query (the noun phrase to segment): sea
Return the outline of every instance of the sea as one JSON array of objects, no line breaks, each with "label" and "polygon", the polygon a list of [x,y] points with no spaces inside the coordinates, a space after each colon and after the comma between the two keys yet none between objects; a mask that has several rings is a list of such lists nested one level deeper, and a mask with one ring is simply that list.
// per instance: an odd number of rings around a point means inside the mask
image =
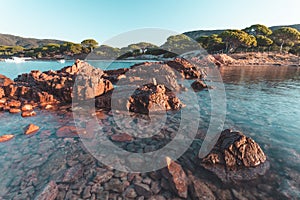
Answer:
[{"label": "sea", "polygon": [[[261,147],[265,153],[270,164],[270,168],[264,179],[265,195],[271,199],[279,198],[277,193],[287,198],[300,199],[300,74],[300,68],[292,66],[224,66],[219,69],[226,93],[226,114],[223,129],[228,128],[241,131],[255,140]],[[35,181],[33,185],[44,185],[49,178],[49,174],[54,173],[59,167],[53,168],[53,172],[44,172],[47,161],[47,156],[41,156],[48,148],[55,149],[59,145],[55,139],[44,136],[54,134],[57,129],[64,124],[64,120],[69,115],[59,116],[54,112],[39,111],[37,116],[29,118],[23,118],[19,116],[3,112],[0,113],[0,135],[9,134],[17,135],[14,139],[6,143],[0,144],[0,196],[9,192],[16,192],[13,188],[22,184],[22,177],[33,176]],[[20,64],[0,62],[0,73],[12,79],[23,73],[27,73],[33,70],[58,70],[65,66],[71,65],[75,62],[71,60],[64,63],[52,61],[28,61]],[[210,102],[211,96],[209,90],[196,93],[201,100],[200,111],[203,119],[202,129],[208,128],[211,114]],[[142,61],[132,60],[130,61],[86,61],[95,67],[103,69],[110,69],[127,68]],[[23,137],[23,128],[30,122],[41,126],[41,132],[31,137]],[[249,186],[249,191],[258,186]],[[28,190],[28,194],[36,194],[33,192]],[[255,189],[256,193],[263,189]],[[39,172],[33,171],[40,167]],[[246,190],[248,183],[244,183]],[[51,139],[51,143],[46,142]]]}]

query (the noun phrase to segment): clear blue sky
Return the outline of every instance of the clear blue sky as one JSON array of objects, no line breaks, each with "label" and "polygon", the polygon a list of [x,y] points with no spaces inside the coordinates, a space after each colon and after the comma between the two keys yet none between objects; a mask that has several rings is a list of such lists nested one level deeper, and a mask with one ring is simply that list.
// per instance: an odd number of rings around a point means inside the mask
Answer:
[{"label": "clear blue sky", "polygon": [[300,0],[249,0],[245,1],[241,0],[162,0],[83,0],[8,0],[0,0],[0,33],[5,33],[28,37],[43,38],[52,38],[66,40],[76,42],[80,42],[84,39],[89,38],[94,38],[100,43],[114,36],[130,30],[151,27],[166,29],[178,32],[203,29],[243,28],[256,23],[261,23],[268,26],[277,25],[287,25],[300,23]]}]

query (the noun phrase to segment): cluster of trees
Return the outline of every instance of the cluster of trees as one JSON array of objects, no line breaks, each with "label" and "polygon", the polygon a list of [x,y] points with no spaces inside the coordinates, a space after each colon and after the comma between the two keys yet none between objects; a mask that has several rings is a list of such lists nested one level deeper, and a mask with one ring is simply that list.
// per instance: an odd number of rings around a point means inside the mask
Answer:
[{"label": "cluster of trees", "polygon": [[90,52],[95,48],[98,46],[98,42],[93,39],[85,39],[87,40],[83,40],[80,44],[70,42],[66,42],[62,44],[50,43],[41,47],[31,48],[25,48],[21,46],[0,46],[0,56],[17,56],[34,57],[38,58],[47,57],[53,58],[54,57],[62,57],[66,55],[68,56],[72,56],[80,54],[86,54]]},{"label": "cluster of trees", "polygon": [[202,36],[196,39],[199,44],[209,52],[213,52],[222,50],[225,52],[234,52],[239,50],[243,50],[251,48],[253,50],[259,50],[278,51],[282,52],[284,51],[293,53],[300,54],[300,32],[296,29],[288,27],[283,27],[273,31],[264,25],[259,24],[255,24],[242,30],[226,30],[219,34],[215,34],[208,36]]},{"label": "cluster of trees", "polygon": [[93,51],[94,59],[121,59],[143,55],[161,55],[165,57],[173,57],[177,55],[195,50],[199,50],[200,46],[207,50],[210,53],[221,51],[225,53],[230,53],[247,50],[262,51],[272,51],[289,52],[300,55],[300,32],[296,29],[288,27],[282,27],[273,31],[264,25],[256,24],[241,30],[226,30],[218,34],[214,34],[197,38],[196,42],[189,37],[183,34],[170,36],[164,44],[159,47],[150,43],[142,42],[136,44],[132,44],[122,48],[116,48],[105,45],[99,46],[97,41],[93,39],[87,39],[78,44],[70,42],[66,42],[62,44],[50,43],[41,47],[31,48],[25,48],[21,46],[0,46],[0,56],[20,56],[42,58],[48,57],[50,58],[70,56],[71,58],[75,55],[85,55]]}]

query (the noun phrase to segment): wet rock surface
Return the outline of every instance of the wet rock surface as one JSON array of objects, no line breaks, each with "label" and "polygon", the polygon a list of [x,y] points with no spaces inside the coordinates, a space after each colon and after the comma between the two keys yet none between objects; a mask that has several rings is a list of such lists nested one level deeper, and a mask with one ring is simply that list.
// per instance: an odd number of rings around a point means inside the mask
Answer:
[{"label": "wet rock surface", "polygon": [[195,92],[201,91],[205,89],[208,89],[208,87],[204,82],[204,81],[198,79],[192,83],[191,86]]}]

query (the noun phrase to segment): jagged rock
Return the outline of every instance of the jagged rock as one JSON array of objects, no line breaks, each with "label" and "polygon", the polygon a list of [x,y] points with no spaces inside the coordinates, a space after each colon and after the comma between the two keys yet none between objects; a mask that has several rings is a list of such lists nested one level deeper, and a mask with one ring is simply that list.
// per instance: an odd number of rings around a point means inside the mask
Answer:
[{"label": "jagged rock", "polygon": [[56,132],[57,137],[79,137],[77,129],[75,126],[62,126],[64,127],[60,127]]},{"label": "jagged rock", "polygon": [[21,111],[21,109],[17,108],[10,108],[9,111],[9,113],[15,114],[16,113],[20,113]]},{"label": "jagged rock", "polygon": [[5,97],[5,92],[3,88],[1,86],[0,88],[0,98]]},{"label": "jagged rock", "polygon": [[78,164],[74,166],[66,170],[66,171],[60,181],[60,182],[67,183],[72,183],[78,181],[83,175],[83,166],[80,164]]},{"label": "jagged rock", "polygon": [[21,114],[22,117],[31,117],[36,115],[36,112],[34,111],[23,111]]},{"label": "jagged rock", "polygon": [[36,200],[52,200],[56,199],[56,198],[58,194],[59,193],[57,184],[53,181],[50,181],[42,191],[35,199]]},{"label": "jagged rock", "polygon": [[[6,97],[19,99],[33,101],[39,103],[71,103],[73,97],[75,97],[79,100],[85,100],[104,94],[113,88],[113,87],[110,81],[102,78],[103,72],[102,70],[93,67],[87,63],[77,60],[74,65],[62,68],[61,70],[55,71],[51,70],[43,72],[37,70],[33,70],[29,73],[19,75],[14,81],[7,79],[0,77],[0,82],[2,79],[2,84],[0,83],[0,97]],[[77,80],[75,85],[74,86],[75,80]]]},{"label": "jagged rock", "polygon": [[147,198],[149,198],[152,194],[152,193],[149,186],[145,184],[141,183],[135,183],[134,186],[136,192],[139,196],[143,196]]},{"label": "jagged rock", "polygon": [[14,138],[14,135],[10,134],[6,134],[8,135],[1,135],[0,138],[0,143],[8,141]]},{"label": "jagged rock", "polygon": [[23,112],[26,111],[32,111],[33,110],[33,106],[29,104],[24,104],[26,105],[23,105],[21,109]]},{"label": "jagged rock", "polygon": [[220,63],[222,65],[229,65],[235,62],[235,61],[236,60],[231,57],[225,54],[218,54],[214,55],[214,57],[218,63]]},{"label": "jagged rock", "polygon": [[173,91],[178,91],[182,89],[183,88],[179,85],[178,80],[181,80],[183,77],[180,73],[173,69],[165,63],[163,62],[146,62],[137,64],[131,66],[129,71],[126,73],[126,77],[122,78],[124,79],[119,80],[118,85],[123,86],[129,85],[132,86],[137,86],[134,88],[140,87],[146,84],[151,83],[155,85],[159,84],[163,85]]},{"label": "jagged rock", "polygon": [[151,111],[156,111],[175,110],[179,110],[183,105],[178,98],[163,85],[155,85],[151,83],[150,83],[136,90],[131,97],[128,102],[127,109],[132,112],[139,113],[147,114]]},{"label": "jagged rock", "polygon": [[125,185],[124,185],[122,181],[119,180],[121,179],[113,178],[111,179],[110,180],[110,181],[104,184],[104,189],[108,191],[110,190],[118,193],[122,193],[124,190]]},{"label": "jagged rock", "polygon": [[177,163],[173,161],[168,157],[166,157],[167,167],[169,175],[168,179],[171,187],[178,195],[178,196],[183,198],[187,198],[188,190],[188,180],[186,175],[181,166]]},{"label": "jagged rock", "polygon": [[116,82],[122,78],[126,78],[125,73],[130,69],[126,68],[119,68],[121,69],[108,70],[104,71],[104,73],[103,77],[107,79],[113,83],[113,84],[118,83]]},{"label": "jagged rock", "polygon": [[191,86],[195,92],[203,90],[208,88],[208,87],[204,82],[204,81],[198,79],[194,81],[191,85]]},{"label": "jagged rock", "polygon": [[203,72],[202,71],[199,67],[183,58],[175,58],[174,60],[168,61],[165,63],[169,66],[179,72],[187,79],[193,79],[200,78],[203,76]]},{"label": "jagged rock", "polygon": [[190,173],[189,172],[188,176],[190,183],[189,190],[191,195],[191,199],[196,200],[214,200],[216,199],[213,193],[206,184],[205,184],[200,180],[194,176]]},{"label": "jagged rock", "polygon": [[20,101],[12,100],[10,102],[9,101],[7,105],[12,108],[19,108],[21,106],[21,102]]},{"label": "jagged rock", "polygon": [[123,195],[125,198],[134,199],[137,197],[137,194],[134,188],[133,187],[130,187],[126,188],[126,189],[123,193]]},{"label": "jagged rock", "polygon": [[77,65],[79,65],[79,70],[77,73],[76,79],[76,83],[73,88],[73,96],[78,100],[87,100],[103,94],[113,89],[112,83],[108,80],[102,78],[104,72],[100,69],[92,67],[92,66],[85,62],[81,62]]},{"label": "jagged rock", "polygon": [[3,75],[0,74],[0,87],[7,86],[11,84],[12,82],[13,84],[13,81],[7,77]]},{"label": "jagged rock", "polygon": [[0,104],[2,104],[2,105],[6,103],[7,99],[5,98],[1,98],[0,100]]},{"label": "jagged rock", "polygon": [[38,131],[39,130],[39,126],[33,124],[29,124],[26,128],[25,126],[24,133],[26,135],[32,134]]},{"label": "jagged rock", "polygon": [[231,181],[246,180],[250,180],[255,178],[259,175],[263,175],[269,167],[269,164],[264,153],[258,144],[253,140],[240,132],[236,132],[226,129],[221,134],[214,148],[206,157],[202,159],[201,164],[205,168],[215,173],[222,181],[226,182]]},{"label": "jagged rock", "polygon": [[113,172],[111,171],[109,171],[105,169],[100,169],[97,173],[93,180],[96,183],[100,183],[98,184],[104,183],[108,181],[112,178],[113,174]]}]

